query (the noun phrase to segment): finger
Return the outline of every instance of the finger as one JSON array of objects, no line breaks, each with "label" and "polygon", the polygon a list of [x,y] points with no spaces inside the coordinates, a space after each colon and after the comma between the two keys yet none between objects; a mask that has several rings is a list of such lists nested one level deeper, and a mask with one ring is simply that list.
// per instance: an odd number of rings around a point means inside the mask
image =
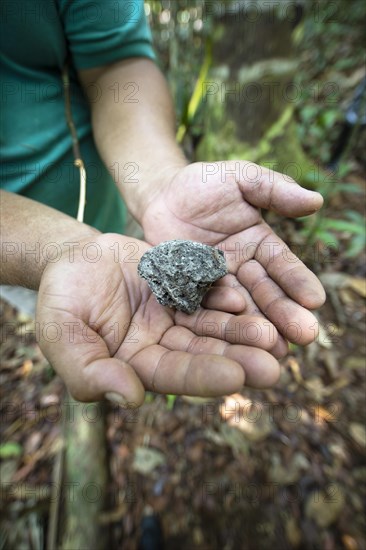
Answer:
[{"label": "finger", "polygon": [[238,313],[265,318],[263,314],[256,304],[247,290],[238,280],[236,276],[229,274],[215,284],[221,287],[228,287],[235,289],[236,292],[241,295],[242,299],[242,303],[245,304],[244,308],[236,313]]},{"label": "finger", "polygon": [[275,327],[269,321],[262,318],[245,315],[233,315],[229,313],[210,310],[200,308],[193,315],[188,315],[178,311],[175,316],[175,321],[177,325],[183,326],[189,329],[197,335],[202,336],[208,336],[229,342],[233,344],[238,344],[251,345],[262,349],[269,350],[273,348],[277,340],[278,333]]},{"label": "finger", "polygon": [[46,357],[65,382],[71,394],[76,400],[85,402],[98,401],[106,397],[122,405],[137,406],[143,403],[144,397],[144,389],[141,382],[131,366],[127,363],[117,358],[111,358],[104,340],[94,331],[80,320],[69,316],[65,318],[58,316],[56,323],[48,314],[46,318],[40,311],[38,318],[42,326],[53,327],[53,331],[40,331],[39,344]]},{"label": "finger", "polygon": [[[325,302],[325,292],[319,280],[296,256],[289,248],[272,230],[265,222],[226,239],[219,248],[225,253],[225,260],[231,273],[238,275],[238,271],[243,264],[247,264],[250,260],[255,259],[265,268],[268,273],[290,297],[309,309],[320,307]],[[235,249],[235,254],[227,252]]]},{"label": "finger", "polygon": [[205,308],[235,313],[242,312],[245,308],[245,301],[239,292],[233,288],[222,286],[213,286],[206,294],[201,304]]},{"label": "finger", "polygon": [[258,248],[254,257],[264,268],[270,276],[285,292],[289,296],[308,309],[314,309],[319,307],[324,304],[326,297],[324,289],[318,279],[289,248],[279,237],[273,233],[264,239]]},{"label": "finger", "polygon": [[244,197],[252,205],[274,211],[282,215],[290,217],[304,216],[314,213],[322,207],[323,203],[323,198],[319,193],[305,189],[298,185],[291,177],[263,167],[248,162],[243,164],[241,172],[242,178],[237,182]]},{"label": "finger", "polygon": [[[263,314],[255,303],[250,294],[238,280],[236,276],[232,275],[227,275],[215,284],[222,286],[228,286],[234,289],[242,296],[243,302],[245,302],[245,308],[234,313],[240,314],[244,314],[262,318],[268,322],[267,318]],[[281,334],[278,334],[276,343],[274,345],[270,350],[270,352],[275,358],[279,359],[285,357],[288,352],[288,344]]]},{"label": "finger", "polygon": [[[80,401],[97,401],[106,398],[111,401],[130,408],[134,408],[142,405],[144,401],[145,391],[141,382],[131,365],[125,362],[115,358],[102,358],[104,359],[94,361],[87,366],[84,377],[86,386],[82,384],[82,379],[79,378],[78,383],[73,385],[73,388],[69,387],[73,396]],[[85,387],[88,390],[86,394]]]},{"label": "finger", "polygon": [[237,362],[225,357],[212,354],[195,355],[182,351],[170,350],[160,345],[152,345],[139,352],[131,359],[131,363],[142,382],[145,388],[154,392],[207,397],[212,397],[230,394],[241,389],[245,378],[243,369]]},{"label": "finger", "polygon": [[311,342],[316,338],[318,330],[318,323],[313,314],[306,309],[296,303],[286,295],[278,285],[270,278],[265,270],[255,259],[246,263],[239,269],[238,278],[242,284],[247,287],[253,298],[266,317],[270,319],[284,337],[291,342],[298,344],[305,345]]},{"label": "finger", "polygon": [[230,274],[236,274],[242,263],[248,261],[253,258],[260,243],[269,235],[273,233],[272,229],[267,224],[262,221],[238,233],[231,235],[219,244],[218,248],[224,253],[227,266]]},{"label": "finger", "polygon": [[234,345],[213,338],[197,336],[186,328],[173,326],[165,334],[161,342],[164,347],[187,352],[196,355],[209,353],[226,357],[233,360],[242,366],[245,376],[245,385],[258,389],[270,387],[278,381],[280,370],[278,362],[267,352],[254,347]]}]

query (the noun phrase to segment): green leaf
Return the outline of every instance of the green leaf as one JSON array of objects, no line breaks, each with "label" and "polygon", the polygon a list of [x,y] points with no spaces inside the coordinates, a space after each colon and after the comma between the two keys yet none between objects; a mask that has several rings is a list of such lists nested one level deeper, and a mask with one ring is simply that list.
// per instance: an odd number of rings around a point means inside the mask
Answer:
[{"label": "green leaf", "polygon": [[328,129],[332,128],[339,117],[339,111],[335,109],[330,109],[326,111],[321,114],[320,118],[320,122],[323,127],[327,129]]},{"label": "green leaf", "polygon": [[336,185],[336,190],[337,192],[341,192],[357,194],[362,194],[362,190],[360,188],[357,184],[347,183],[341,183]]},{"label": "green leaf", "polygon": [[359,254],[364,250],[366,244],[366,240],[364,236],[362,235],[358,235],[352,239],[349,247],[345,255],[347,258],[351,258],[355,257]]},{"label": "green leaf", "polygon": [[365,232],[365,227],[357,222],[342,220],[332,219],[328,218],[323,220],[323,225],[322,223],[324,229],[333,229],[337,231],[347,232],[355,234],[359,234],[363,235]]},{"label": "green leaf", "polygon": [[336,247],[339,243],[339,239],[332,233],[328,231],[320,229],[315,232],[315,239],[316,239],[322,242],[328,246],[332,246]]},{"label": "green leaf", "polygon": [[[365,227],[365,223],[364,216],[359,213],[359,212],[352,210],[347,210],[346,212],[346,216],[350,219],[358,223],[363,227]],[[366,228],[365,231],[366,233]]]},{"label": "green leaf", "polygon": [[145,398],[144,402],[146,403],[150,403],[154,401],[155,397],[155,395],[154,394],[150,392],[146,392],[145,394]]},{"label": "green leaf", "polygon": [[336,61],[334,67],[340,71],[341,71],[352,68],[355,64],[355,60],[352,58],[344,58]]},{"label": "green leaf", "polygon": [[7,442],[5,443],[0,445],[0,457],[1,459],[5,459],[15,457],[17,457],[21,455],[23,451],[22,446],[16,442]]},{"label": "green leaf", "polygon": [[167,410],[172,410],[174,406],[174,404],[177,398],[177,396],[172,394],[168,394],[166,397],[167,401]]},{"label": "green leaf", "polygon": [[205,57],[202,65],[191,97],[188,103],[186,114],[183,118],[184,119],[178,129],[176,137],[178,142],[181,143],[187,131],[188,126],[192,124],[197,111],[205,95],[205,88],[204,83],[207,78],[209,69],[212,62],[212,47],[211,42],[208,38],[206,41],[206,48]]},{"label": "green leaf", "polygon": [[309,121],[317,116],[319,109],[317,106],[313,105],[307,105],[302,109],[301,110],[301,117],[304,122],[309,122]]},{"label": "green leaf", "polygon": [[351,166],[349,162],[344,161],[339,164],[337,172],[339,177],[342,178],[344,177],[350,172]]}]

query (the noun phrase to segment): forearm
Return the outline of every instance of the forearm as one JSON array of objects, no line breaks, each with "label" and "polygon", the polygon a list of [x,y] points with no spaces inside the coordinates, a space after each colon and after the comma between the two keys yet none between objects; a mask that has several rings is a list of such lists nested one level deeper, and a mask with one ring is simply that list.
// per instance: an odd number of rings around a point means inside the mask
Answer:
[{"label": "forearm", "polygon": [[[165,80],[160,71],[152,61],[142,58],[136,58],[119,62],[105,68],[82,71],[80,76],[86,90],[92,91],[98,90],[98,101],[91,101],[93,131],[97,147],[105,163],[115,178],[117,184],[132,214],[140,221],[147,204],[154,197],[154,190],[158,190],[181,167],[187,162],[175,139],[175,114],[170,94]],[[133,84],[124,88],[127,83]]]},{"label": "forearm", "polygon": [[56,210],[24,197],[0,190],[1,226],[1,271],[0,280],[1,284],[19,285],[34,289],[38,289],[43,271],[49,261],[57,261],[60,255],[69,250],[71,255],[77,243],[88,238],[92,241],[94,236],[99,234],[98,231]]}]

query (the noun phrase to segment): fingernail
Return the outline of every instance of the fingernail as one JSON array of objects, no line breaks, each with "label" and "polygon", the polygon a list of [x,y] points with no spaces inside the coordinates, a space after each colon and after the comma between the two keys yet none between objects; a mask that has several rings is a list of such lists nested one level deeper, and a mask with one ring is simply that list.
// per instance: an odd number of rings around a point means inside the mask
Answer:
[{"label": "fingernail", "polygon": [[125,398],[120,394],[115,392],[108,392],[105,394],[105,398],[114,403],[116,403],[123,406],[127,404],[127,402]]}]

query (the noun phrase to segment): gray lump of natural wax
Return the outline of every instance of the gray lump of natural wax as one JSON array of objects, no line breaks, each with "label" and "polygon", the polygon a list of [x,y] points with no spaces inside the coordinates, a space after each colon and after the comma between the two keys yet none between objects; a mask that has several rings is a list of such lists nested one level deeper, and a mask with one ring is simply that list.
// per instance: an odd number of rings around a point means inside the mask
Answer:
[{"label": "gray lump of natural wax", "polygon": [[228,273],[223,252],[210,246],[188,240],[173,240],[164,242],[148,250],[142,257],[138,266],[138,272],[141,277],[147,280],[149,286],[160,304],[175,308],[186,313],[193,313],[199,306],[205,294],[214,282]]}]

